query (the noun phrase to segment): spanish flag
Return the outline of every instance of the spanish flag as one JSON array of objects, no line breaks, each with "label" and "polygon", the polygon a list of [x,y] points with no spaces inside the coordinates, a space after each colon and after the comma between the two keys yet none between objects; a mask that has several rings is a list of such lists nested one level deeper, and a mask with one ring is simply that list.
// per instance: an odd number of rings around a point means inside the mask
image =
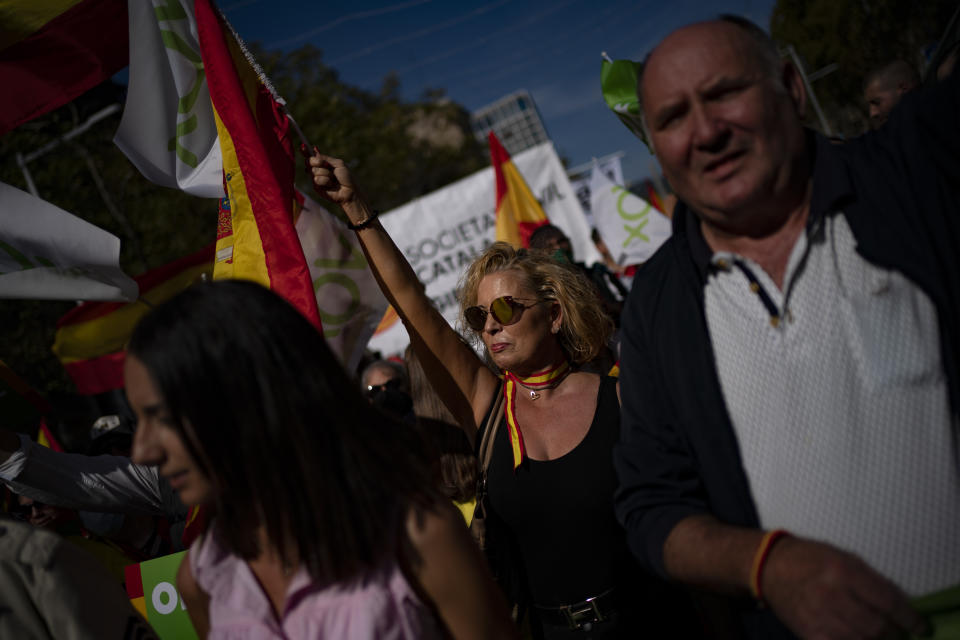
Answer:
[{"label": "spanish flag", "polygon": [[107,79],[128,64],[127,0],[6,0],[0,4],[0,85],[5,87],[4,97],[0,104],[0,134],[65,104]]},{"label": "spanish flag", "polygon": [[294,164],[290,125],[281,106],[251,63],[231,30],[209,0],[196,0],[194,7],[201,54],[219,137],[228,207],[221,206],[213,279],[232,278],[252,280],[272,289],[296,307],[319,329],[321,324],[313,283],[294,224]]},{"label": "spanish flag", "polygon": [[488,134],[492,163],[495,172],[496,190],[496,217],[495,236],[496,240],[506,242],[517,248],[529,246],[529,238],[535,229],[549,222],[540,204],[534,197],[524,179],[517,169],[510,156],[492,131]]},{"label": "spanish flag", "polygon": [[213,268],[214,245],[210,244],[200,251],[147,272],[135,278],[140,290],[140,299],[131,303],[88,302],[74,308],[60,319],[52,350],[62,363],[81,394],[94,395],[123,387],[123,366],[126,344],[136,324],[151,308],[175,295],[206,276],[211,276]]}]

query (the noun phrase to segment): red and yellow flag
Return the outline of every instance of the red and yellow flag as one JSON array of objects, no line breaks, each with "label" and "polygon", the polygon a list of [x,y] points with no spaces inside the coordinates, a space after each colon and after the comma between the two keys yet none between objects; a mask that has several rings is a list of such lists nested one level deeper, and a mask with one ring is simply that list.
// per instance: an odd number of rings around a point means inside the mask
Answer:
[{"label": "red and yellow flag", "polygon": [[4,98],[0,102],[0,135],[29,120],[63,105],[109,78],[128,64],[127,0],[6,0],[0,4],[0,86],[4,87]]},{"label": "red and yellow flag", "polygon": [[496,217],[495,236],[496,240],[506,242],[517,248],[529,246],[529,238],[535,229],[549,222],[540,204],[535,198],[507,152],[492,131],[488,134],[492,163],[495,172],[496,190]]},{"label": "red and yellow flag", "polygon": [[90,302],[77,306],[60,319],[52,349],[65,368],[81,394],[92,395],[123,387],[122,375],[125,345],[138,321],[154,306],[170,298],[212,272],[214,245],[210,244],[200,251],[147,272],[135,278],[140,288],[140,300],[130,303]]},{"label": "red and yellow flag", "polygon": [[294,226],[294,163],[289,121],[230,30],[208,0],[195,0],[195,15],[202,57],[214,111],[223,161],[224,180],[229,206],[222,209],[216,249],[214,279],[233,278],[252,280],[272,289],[296,307],[319,329],[321,324],[315,293],[303,250]]},{"label": "red and yellow flag", "polygon": [[41,420],[37,435],[37,443],[54,451],[61,452],[65,451],[64,448],[46,424],[45,420]]}]

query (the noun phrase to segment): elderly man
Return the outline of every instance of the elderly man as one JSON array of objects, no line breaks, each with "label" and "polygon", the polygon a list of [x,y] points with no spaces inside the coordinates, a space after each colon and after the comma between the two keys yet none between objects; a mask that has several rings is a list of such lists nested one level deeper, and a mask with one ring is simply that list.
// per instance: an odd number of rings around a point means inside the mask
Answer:
[{"label": "elderly man", "polygon": [[868,105],[870,124],[873,129],[879,129],[887,120],[890,112],[899,102],[905,94],[917,88],[920,84],[920,77],[914,68],[903,60],[895,60],[868,73],[864,82],[864,98]]},{"label": "elderly man", "polygon": [[651,144],[681,202],[675,210],[673,235],[638,273],[623,318],[622,373],[623,428],[614,460],[621,480],[616,506],[634,552],[652,572],[726,594],[739,606],[741,632],[750,637],[873,637],[927,626],[907,600],[960,584],[960,454],[956,424],[960,397],[960,213],[957,208],[960,91],[956,75],[898,108],[884,129],[838,147],[801,126],[806,98],[801,78],[759,28],[742,19],[728,18],[684,27],[669,36],[649,55],[639,87]]}]

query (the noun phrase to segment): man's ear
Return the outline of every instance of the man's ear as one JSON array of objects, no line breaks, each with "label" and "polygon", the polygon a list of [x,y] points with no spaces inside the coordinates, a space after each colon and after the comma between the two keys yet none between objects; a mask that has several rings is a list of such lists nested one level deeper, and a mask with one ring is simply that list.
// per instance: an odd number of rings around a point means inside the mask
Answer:
[{"label": "man's ear", "polygon": [[786,90],[791,99],[800,118],[802,119],[806,116],[807,97],[806,88],[799,70],[790,62],[784,62],[782,68],[781,79]]}]

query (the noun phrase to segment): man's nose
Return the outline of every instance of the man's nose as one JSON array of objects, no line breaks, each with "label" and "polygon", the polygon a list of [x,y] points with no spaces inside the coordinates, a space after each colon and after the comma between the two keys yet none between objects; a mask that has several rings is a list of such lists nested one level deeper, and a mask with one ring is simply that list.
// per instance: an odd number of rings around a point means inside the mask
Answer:
[{"label": "man's nose", "polygon": [[712,114],[710,109],[702,105],[697,105],[692,110],[693,141],[696,147],[701,150],[714,152],[722,150],[730,139],[730,130],[723,120]]}]

